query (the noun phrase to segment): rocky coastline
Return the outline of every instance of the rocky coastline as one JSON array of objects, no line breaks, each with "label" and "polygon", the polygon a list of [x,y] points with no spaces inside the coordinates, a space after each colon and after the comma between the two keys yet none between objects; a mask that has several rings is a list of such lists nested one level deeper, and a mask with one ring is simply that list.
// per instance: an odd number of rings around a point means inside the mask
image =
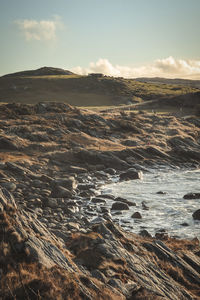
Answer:
[{"label": "rocky coastline", "polygon": [[[112,221],[112,213],[125,210],[134,205],[129,200],[99,193],[99,187],[103,184],[111,182],[114,176],[118,176],[120,181],[139,179],[148,169],[166,165],[170,168],[199,168],[200,160],[200,120],[196,115],[183,118],[167,114],[163,115],[138,111],[110,111],[96,112],[84,109],[79,109],[63,103],[46,102],[33,105],[15,104],[1,104],[0,109],[0,205],[1,241],[0,278],[1,282],[0,295],[2,299],[151,299],[200,299],[200,247],[198,239],[188,240],[178,240],[167,237],[165,233],[152,237],[145,230],[139,235],[127,232]],[[105,204],[108,198],[114,201],[109,211]],[[136,210],[134,218],[140,218]],[[198,221],[198,209],[196,215]]]}]

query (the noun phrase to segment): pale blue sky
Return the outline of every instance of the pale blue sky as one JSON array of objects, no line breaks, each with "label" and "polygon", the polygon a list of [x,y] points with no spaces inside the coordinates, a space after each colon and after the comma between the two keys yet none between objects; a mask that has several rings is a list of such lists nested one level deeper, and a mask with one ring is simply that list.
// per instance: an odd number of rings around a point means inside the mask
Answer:
[{"label": "pale blue sky", "polygon": [[[21,70],[38,68],[42,66],[51,66],[69,69],[79,66],[79,71],[83,73],[89,71],[97,71],[101,70],[113,74],[122,74],[139,75],[144,69],[144,74],[157,75],[160,70],[169,75],[183,74],[188,72],[192,77],[200,72],[200,0],[33,0],[0,0],[0,75]],[[91,61],[95,64],[90,65]]]}]

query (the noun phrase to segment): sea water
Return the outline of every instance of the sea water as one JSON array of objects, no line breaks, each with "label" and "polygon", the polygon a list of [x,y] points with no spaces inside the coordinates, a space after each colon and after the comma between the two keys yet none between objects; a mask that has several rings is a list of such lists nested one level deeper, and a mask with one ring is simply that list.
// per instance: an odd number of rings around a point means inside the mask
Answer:
[{"label": "sea water", "polygon": [[[102,188],[101,193],[106,194],[112,194],[117,197],[119,196],[135,203],[137,206],[130,206],[129,210],[122,210],[120,216],[112,210],[113,219],[126,229],[132,232],[137,233],[144,229],[145,229],[154,236],[157,231],[165,229],[171,237],[186,238],[192,239],[192,238],[196,237],[200,238],[200,222],[193,219],[192,214],[198,209],[200,209],[200,199],[196,199],[188,200],[183,198],[184,195],[191,192],[196,193],[200,193],[200,170],[191,171],[169,170],[152,170],[148,173],[145,173],[142,180],[133,180],[122,182],[117,182],[107,185]],[[131,218],[132,214],[137,211],[142,215],[142,219],[135,219]],[[150,210],[143,210],[142,202],[144,202],[149,209]],[[112,206],[113,201],[108,200],[108,207]],[[164,194],[157,194],[161,191]]]}]

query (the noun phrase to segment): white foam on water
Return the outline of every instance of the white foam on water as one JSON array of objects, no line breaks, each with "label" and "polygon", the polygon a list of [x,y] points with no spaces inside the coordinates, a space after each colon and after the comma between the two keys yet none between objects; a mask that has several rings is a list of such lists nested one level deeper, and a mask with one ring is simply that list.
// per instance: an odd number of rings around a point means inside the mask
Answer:
[{"label": "white foam on water", "polygon": [[[139,233],[143,229],[147,229],[153,236],[157,230],[164,229],[168,232],[170,236],[174,236],[182,238],[192,238],[196,237],[200,238],[200,221],[195,221],[192,216],[193,212],[200,208],[200,199],[196,199],[188,200],[183,198],[184,195],[191,192],[196,193],[200,193],[200,170],[190,171],[173,171],[153,170],[149,173],[145,173],[143,180],[135,180],[115,183],[106,185],[101,189],[102,193],[109,193],[115,196],[119,196],[136,203],[136,206],[130,207],[129,211],[122,211],[121,215],[113,216],[113,219],[118,221],[124,228],[135,233]],[[140,212],[142,216],[142,220],[137,220],[130,217],[136,211]],[[142,210],[142,204],[143,200],[150,210]],[[111,207],[113,201],[108,200],[108,206]],[[166,194],[157,194],[158,191],[166,192]],[[190,226],[183,226],[182,223],[186,223]]]}]

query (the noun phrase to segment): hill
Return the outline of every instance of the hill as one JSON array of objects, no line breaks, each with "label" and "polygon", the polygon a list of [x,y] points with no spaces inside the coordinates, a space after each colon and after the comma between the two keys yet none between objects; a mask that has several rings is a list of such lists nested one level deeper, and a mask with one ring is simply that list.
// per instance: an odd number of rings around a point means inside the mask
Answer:
[{"label": "hill", "polygon": [[75,74],[71,72],[70,71],[59,68],[49,67],[44,67],[34,70],[30,70],[17,72],[5,75],[2,77],[13,77],[30,76],[41,76],[58,75],[71,75]]},{"label": "hill", "polygon": [[147,83],[162,84],[169,84],[189,86],[196,88],[200,88],[200,80],[181,79],[177,78],[175,79],[163,78],[157,77],[151,78],[144,77],[140,78],[136,78],[136,81]]},{"label": "hill", "polygon": [[195,92],[197,93],[191,93],[180,95],[168,97],[165,97],[158,99],[146,102],[140,103],[142,104],[137,105],[137,109],[149,110],[150,109],[156,111],[154,112],[164,110],[173,112],[176,114],[181,115],[185,115],[192,114],[194,113],[199,115],[200,109],[200,92]]},{"label": "hill", "polygon": [[130,104],[139,103],[145,101],[154,100],[158,98],[176,96],[196,92],[200,89],[188,85],[184,86],[185,85],[166,84],[141,82],[134,79],[117,78],[106,76],[95,76],[99,74],[90,74],[87,76],[82,76],[74,74],[72,72],[61,69],[44,67],[39,69],[30,71],[24,71],[11,74],[0,77],[0,102],[39,103],[37,102],[51,101],[68,103],[72,105],[81,106],[115,106],[123,104]]}]

